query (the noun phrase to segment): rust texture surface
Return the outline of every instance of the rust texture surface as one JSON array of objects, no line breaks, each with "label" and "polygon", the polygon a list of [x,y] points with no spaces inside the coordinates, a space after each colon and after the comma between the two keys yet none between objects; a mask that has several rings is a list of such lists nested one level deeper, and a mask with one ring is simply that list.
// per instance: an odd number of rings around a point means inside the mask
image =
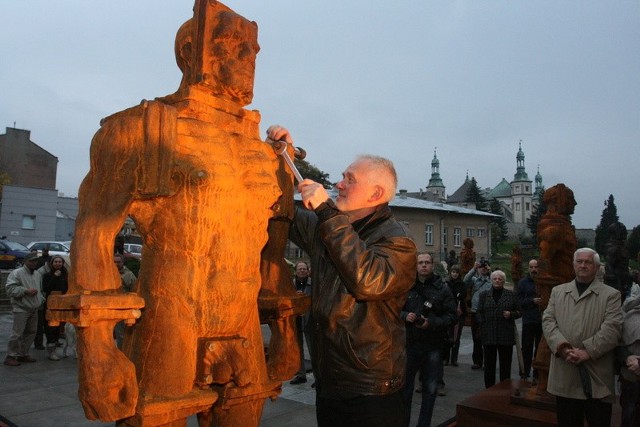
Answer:
[{"label": "rust texture surface", "polygon": [[[80,398],[87,417],[127,425],[186,425],[186,418],[197,413],[200,425],[231,426],[258,426],[264,399],[279,394],[282,379],[294,376],[300,355],[295,339],[294,318],[308,307],[309,302],[295,294],[283,255],[292,211],[292,178],[270,145],[259,139],[260,113],[243,108],[252,101],[255,59],[258,52],[257,25],[216,1],[196,0],[193,17],[178,30],[175,47],[177,63],[184,75],[176,92],[105,117],[91,144],[91,167],[79,190],[80,207],[72,250],[72,269],[69,294],[53,298],[48,316],[52,322],[68,320],[78,325]],[[133,218],[144,241],[143,257],[135,293],[124,294],[113,259],[113,241],[127,215]],[[129,323],[121,352],[115,345],[112,333],[114,325],[122,319]],[[260,327],[261,319],[273,328],[267,366]]]}]

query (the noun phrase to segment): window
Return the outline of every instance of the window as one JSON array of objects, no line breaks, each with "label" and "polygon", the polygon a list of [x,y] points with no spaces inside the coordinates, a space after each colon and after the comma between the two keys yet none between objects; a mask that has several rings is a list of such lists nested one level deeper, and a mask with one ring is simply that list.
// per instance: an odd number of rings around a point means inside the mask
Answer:
[{"label": "window", "polygon": [[518,201],[515,205],[515,209],[516,211],[520,211],[520,207],[521,205]]},{"label": "window", "polygon": [[527,202],[525,203],[526,211],[529,211],[530,209],[530,204],[531,203]]},{"label": "window", "polygon": [[518,193],[520,192],[520,185],[516,185],[515,188],[515,192]]},{"label": "window", "polygon": [[530,188],[527,184],[525,187],[525,192],[527,192],[527,194],[530,190]]},{"label": "window", "polygon": [[456,247],[460,247],[461,245],[461,228],[457,227],[454,227],[454,246]]},{"label": "window", "polygon": [[26,229],[33,230],[35,229],[35,226],[36,216],[27,215],[23,215],[22,220],[22,229]]},{"label": "window", "polygon": [[476,237],[475,236],[475,229],[471,228],[467,228],[466,232],[466,236],[470,238]]},{"label": "window", "polygon": [[448,229],[447,227],[443,227],[443,244],[445,247],[448,243]]},{"label": "window", "polygon": [[425,244],[428,245],[433,245],[433,225],[429,224],[425,224]]},{"label": "window", "polygon": [[480,237],[485,237],[486,231],[484,228],[478,228],[477,231],[477,236]]}]

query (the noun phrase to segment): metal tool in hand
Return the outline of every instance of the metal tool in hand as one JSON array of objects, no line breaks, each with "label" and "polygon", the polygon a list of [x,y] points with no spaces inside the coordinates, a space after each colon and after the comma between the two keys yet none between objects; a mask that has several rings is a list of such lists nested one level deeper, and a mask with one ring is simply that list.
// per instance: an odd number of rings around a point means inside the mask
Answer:
[{"label": "metal tool in hand", "polygon": [[274,150],[276,154],[281,155],[287,164],[294,175],[298,183],[301,183],[304,179],[295,165],[293,161],[289,155],[287,151],[287,142],[281,140],[277,141],[273,141],[272,145]]}]

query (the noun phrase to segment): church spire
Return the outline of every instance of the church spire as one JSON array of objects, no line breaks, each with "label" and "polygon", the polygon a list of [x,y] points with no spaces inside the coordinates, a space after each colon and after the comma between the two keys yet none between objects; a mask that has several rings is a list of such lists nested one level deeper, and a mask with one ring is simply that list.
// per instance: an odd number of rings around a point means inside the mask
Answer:
[{"label": "church spire", "polygon": [[437,196],[441,200],[445,200],[445,187],[439,173],[439,161],[437,157],[437,146],[434,150],[434,156],[431,163],[431,177],[427,186],[427,190],[431,192]]},{"label": "church spire", "polygon": [[528,181],[529,179],[525,169],[524,160],[525,162],[525,156],[521,146],[522,140],[519,140],[519,148],[518,152],[516,156],[517,164],[517,170],[514,176],[514,181]]}]

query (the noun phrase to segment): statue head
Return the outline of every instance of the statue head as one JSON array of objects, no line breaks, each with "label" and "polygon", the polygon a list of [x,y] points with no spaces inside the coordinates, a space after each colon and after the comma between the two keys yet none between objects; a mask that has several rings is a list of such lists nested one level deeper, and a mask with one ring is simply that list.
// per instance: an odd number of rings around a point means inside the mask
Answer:
[{"label": "statue head", "polygon": [[257,24],[242,17],[221,3],[214,0],[196,0],[194,8],[194,17],[183,24],[176,35],[175,50],[177,63],[183,74],[181,88],[192,85],[203,87],[210,91],[213,95],[229,99],[242,105],[248,105],[252,102],[255,70],[255,61],[259,48],[257,40]]},{"label": "statue head", "polygon": [[466,248],[471,249],[474,247],[474,243],[472,239],[470,238],[465,238],[463,241],[463,246]]},{"label": "statue head", "polygon": [[625,226],[620,222],[616,221],[608,226],[609,240],[621,241],[625,242],[627,238],[627,230]]},{"label": "statue head", "polygon": [[547,207],[547,212],[568,216],[574,213],[575,206],[577,204],[574,197],[573,191],[563,184],[558,184],[545,191],[543,198],[543,200]]}]

